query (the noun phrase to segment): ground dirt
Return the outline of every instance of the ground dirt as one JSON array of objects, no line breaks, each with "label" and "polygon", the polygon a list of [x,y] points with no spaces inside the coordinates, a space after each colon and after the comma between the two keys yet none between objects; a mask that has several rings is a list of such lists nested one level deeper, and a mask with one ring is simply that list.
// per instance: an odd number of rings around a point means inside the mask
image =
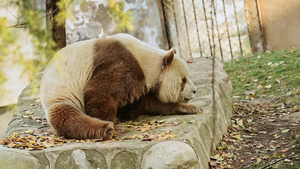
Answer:
[{"label": "ground dirt", "polygon": [[275,104],[274,99],[270,99],[250,101],[234,101],[234,116],[232,119],[232,125],[228,129],[228,134],[224,136],[221,142],[217,147],[215,154],[211,159],[210,164],[211,168],[261,168],[300,169],[300,107],[296,103],[284,104]]}]

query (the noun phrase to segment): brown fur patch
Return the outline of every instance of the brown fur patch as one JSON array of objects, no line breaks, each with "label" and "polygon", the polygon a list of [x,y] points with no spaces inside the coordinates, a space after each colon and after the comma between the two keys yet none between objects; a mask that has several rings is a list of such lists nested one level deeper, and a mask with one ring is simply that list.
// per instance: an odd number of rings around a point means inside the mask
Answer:
[{"label": "brown fur patch", "polygon": [[51,109],[50,110],[50,122],[55,131],[58,135],[63,136],[66,138],[85,139],[90,138],[88,139],[96,138],[111,139],[113,134],[114,126],[112,122],[105,121],[87,116],[77,109],[72,106],[65,104],[57,104]]},{"label": "brown fur patch", "polygon": [[148,94],[148,95],[144,97],[141,99],[141,103],[139,107],[139,111],[144,112],[146,112],[152,114],[168,115],[183,114],[196,114],[200,112],[199,108],[197,106],[190,104],[183,103],[179,102],[175,103],[163,103],[158,100],[153,94]]},{"label": "brown fur patch", "polygon": [[129,50],[122,45],[119,41],[111,39],[100,39],[94,46],[95,53],[94,54],[94,68],[92,76],[85,86],[84,94],[85,106],[85,110],[88,115],[104,120],[113,121],[116,125],[116,119],[117,109],[135,101],[148,92],[145,81],[145,77],[141,68],[138,62]]},{"label": "brown fur patch", "polygon": [[148,94],[132,104],[129,104],[123,108],[118,110],[118,116],[120,119],[124,119],[129,120],[133,119],[140,115],[152,114],[159,115],[170,115],[183,114],[181,115],[188,114],[197,114],[201,112],[201,111],[197,106],[190,104],[180,102],[174,103],[163,103],[158,100],[152,93]]}]

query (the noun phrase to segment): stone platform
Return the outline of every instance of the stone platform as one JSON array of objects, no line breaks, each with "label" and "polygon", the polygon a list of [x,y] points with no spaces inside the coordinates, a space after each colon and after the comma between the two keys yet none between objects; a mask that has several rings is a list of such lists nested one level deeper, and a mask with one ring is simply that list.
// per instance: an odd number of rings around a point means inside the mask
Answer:
[{"label": "stone platform", "polygon": [[[196,58],[194,62],[189,64],[192,79],[197,88],[197,97],[191,102],[203,109],[203,113],[195,115],[155,116],[142,116],[137,120],[147,121],[160,120],[167,124],[179,124],[155,129],[153,132],[158,132],[171,131],[175,137],[171,139],[162,141],[142,141],[139,139],[135,139],[115,141],[75,143],[66,144],[41,150],[21,150],[0,145],[0,169],[13,169],[17,168],[28,169],[44,169],[74,168],[83,169],[88,168],[111,169],[194,169],[204,169],[209,168],[208,164],[210,160],[211,152],[211,146],[215,147],[227,131],[227,127],[230,123],[232,115],[231,84],[221,61],[216,58],[215,75],[216,125],[213,124],[214,118],[212,111],[212,58]],[[39,86],[39,76],[31,84],[25,88],[19,97],[19,100],[14,113],[14,117],[7,130],[6,137],[16,132],[31,130],[37,130],[41,128],[49,128],[49,124],[46,123],[44,113],[38,100],[39,94],[37,89]],[[28,118],[28,113],[36,118]],[[126,134],[130,136],[131,132]]]}]

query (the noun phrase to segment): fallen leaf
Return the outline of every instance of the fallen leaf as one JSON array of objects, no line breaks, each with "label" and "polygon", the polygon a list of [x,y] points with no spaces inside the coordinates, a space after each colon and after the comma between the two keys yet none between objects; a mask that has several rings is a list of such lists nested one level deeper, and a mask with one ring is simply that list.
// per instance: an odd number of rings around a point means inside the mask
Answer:
[{"label": "fallen leaf", "polygon": [[266,134],[268,132],[266,131],[259,131],[259,134]]},{"label": "fallen leaf", "polygon": [[151,126],[153,124],[155,124],[156,120],[156,119],[152,120],[150,122]]},{"label": "fallen leaf", "polygon": [[2,139],[1,144],[3,145],[7,145],[9,142],[10,141],[6,139]]},{"label": "fallen leaf", "polygon": [[216,154],[215,156],[211,157],[209,157],[213,160],[220,161],[224,160],[221,156],[220,154]]},{"label": "fallen leaf", "polygon": [[258,164],[263,160],[261,158],[257,158],[256,160],[256,164]]},{"label": "fallen leaf", "polygon": [[193,61],[193,58],[189,59],[188,58],[187,63],[193,63],[194,59]]},{"label": "fallen leaf", "polygon": [[270,85],[266,85],[268,86],[264,86],[264,88],[269,89],[273,87]]},{"label": "fallen leaf", "polygon": [[218,150],[223,150],[227,149],[227,145],[225,145],[217,147]]},{"label": "fallen leaf", "polygon": [[285,153],[290,149],[288,148],[285,149],[280,151],[280,152]]},{"label": "fallen leaf", "polygon": [[195,123],[195,121],[196,120],[192,119],[188,122],[191,123]]},{"label": "fallen leaf", "polygon": [[209,165],[213,167],[217,167],[218,166],[216,162],[215,161],[211,161],[210,160]]},{"label": "fallen leaf", "polygon": [[241,137],[241,135],[231,135],[231,137],[241,141],[242,140],[243,140]]},{"label": "fallen leaf", "polygon": [[272,52],[268,50],[266,51],[265,52],[265,53],[269,54],[273,53]]},{"label": "fallen leaf", "polygon": [[243,119],[238,119],[240,120],[236,120],[237,125],[238,125],[243,128],[244,128],[243,121]]},{"label": "fallen leaf", "polygon": [[286,133],[290,131],[290,129],[284,129],[286,130],[282,130],[281,133]]},{"label": "fallen leaf", "polygon": [[279,63],[275,63],[271,65],[269,66],[271,67],[275,67],[279,66]]},{"label": "fallen leaf", "polygon": [[173,122],[174,126],[176,126],[180,124],[179,122]]},{"label": "fallen leaf", "polygon": [[163,119],[165,120],[161,120],[155,121],[155,122],[160,124],[165,122],[167,120]]},{"label": "fallen leaf", "polygon": [[17,145],[18,144],[11,143],[7,145],[11,148],[13,148],[17,146]]}]

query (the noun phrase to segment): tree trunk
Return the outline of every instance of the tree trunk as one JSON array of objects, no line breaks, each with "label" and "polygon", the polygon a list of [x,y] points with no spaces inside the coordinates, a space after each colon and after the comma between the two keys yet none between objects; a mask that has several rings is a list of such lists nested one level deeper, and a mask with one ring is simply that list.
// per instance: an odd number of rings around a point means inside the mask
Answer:
[{"label": "tree trunk", "polygon": [[57,6],[57,2],[59,2],[59,0],[46,0],[46,13],[47,17],[46,20],[48,33],[50,34],[53,40],[56,44],[57,45],[56,49],[60,49],[66,46],[66,34],[65,25],[65,21],[64,20],[63,24],[58,24],[55,18],[59,12],[60,13],[63,10],[67,10],[64,8],[65,9],[61,9]]}]

